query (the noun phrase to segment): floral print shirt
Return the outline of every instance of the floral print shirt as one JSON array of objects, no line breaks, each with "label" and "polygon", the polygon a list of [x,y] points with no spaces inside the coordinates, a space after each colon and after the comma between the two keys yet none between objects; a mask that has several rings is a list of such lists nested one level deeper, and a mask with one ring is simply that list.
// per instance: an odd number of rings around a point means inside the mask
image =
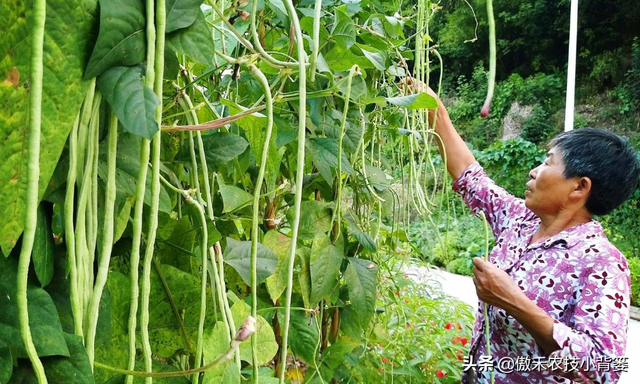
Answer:
[{"label": "floral print shirt", "polygon": [[[529,244],[541,221],[525,205],[524,200],[512,196],[490,179],[480,165],[476,162],[466,169],[454,183],[453,190],[461,195],[465,202],[474,213],[483,211],[493,231],[496,243],[489,256],[489,261],[508,273],[529,298],[554,319],[553,338],[560,347],[548,357],[529,332],[502,308],[487,306],[490,325],[490,351],[496,366],[495,383],[616,383],[625,367],[626,338],[630,313],[630,272],[625,256],[608,241],[601,225],[595,220],[567,229],[544,241]],[[487,354],[484,332],[483,303],[479,302],[468,358],[464,363],[478,363],[478,359]],[[475,383],[489,383],[489,371],[475,368]],[[500,370],[500,359],[515,361],[515,367]],[[470,383],[472,369],[463,372],[462,383]]]}]

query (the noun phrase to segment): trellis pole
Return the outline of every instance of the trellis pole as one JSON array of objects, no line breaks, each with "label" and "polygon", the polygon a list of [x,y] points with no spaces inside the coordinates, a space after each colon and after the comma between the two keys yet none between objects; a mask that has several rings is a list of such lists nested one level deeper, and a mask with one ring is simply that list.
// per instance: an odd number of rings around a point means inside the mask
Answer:
[{"label": "trellis pole", "polygon": [[571,0],[570,23],[570,32],[569,45],[568,64],[567,83],[566,100],[565,121],[564,132],[569,131],[573,129],[574,119],[575,89],[576,56],[577,46],[578,14],[578,0]]}]

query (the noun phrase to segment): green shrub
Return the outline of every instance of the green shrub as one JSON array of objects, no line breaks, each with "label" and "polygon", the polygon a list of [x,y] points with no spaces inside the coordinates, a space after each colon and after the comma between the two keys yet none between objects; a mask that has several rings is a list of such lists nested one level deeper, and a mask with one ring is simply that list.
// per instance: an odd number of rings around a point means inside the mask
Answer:
[{"label": "green shrub", "polygon": [[522,128],[521,137],[526,140],[538,144],[542,144],[548,141],[557,129],[550,123],[550,119],[548,114],[542,106],[537,105],[533,107],[531,115],[524,121]]},{"label": "green shrub", "polygon": [[632,305],[639,306],[640,304],[640,258],[631,258],[628,259],[631,276],[631,301]]},{"label": "green shrub", "polygon": [[530,171],[544,161],[545,151],[540,149],[535,144],[520,138],[503,141],[498,141],[484,151],[474,153],[476,158],[495,182],[512,194],[519,197],[524,197],[525,185],[529,178],[528,175]]},{"label": "green shrub", "polygon": [[[437,285],[416,282],[414,277],[398,272],[385,271],[381,277],[380,292],[377,303],[377,311],[374,321],[375,325],[367,341],[367,347],[357,349],[351,354],[347,356],[347,360],[353,361],[350,378],[359,383],[393,382],[398,383],[459,383],[462,370],[463,357],[468,354],[473,323],[472,307],[445,294]],[[443,378],[438,378],[438,371],[442,374]]]}]

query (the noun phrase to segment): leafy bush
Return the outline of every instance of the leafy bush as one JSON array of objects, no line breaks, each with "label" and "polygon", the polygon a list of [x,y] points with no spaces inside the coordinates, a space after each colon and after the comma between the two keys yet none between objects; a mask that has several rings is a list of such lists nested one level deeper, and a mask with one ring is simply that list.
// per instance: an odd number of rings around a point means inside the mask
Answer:
[{"label": "leafy bush", "polygon": [[[450,222],[448,229],[445,224],[446,218],[442,220],[443,224],[438,226],[439,234],[435,233],[433,226],[422,223],[415,223],[411,229],[411,238],[423,259],[432,264],[446,268],[450,272],[471,276],[473,265],[471,260],[475,257],[483,257],[485,252],[485,244],[483,224],[479,219],[472,215],[468,213],[449,218]],[[490,238],[490,249],[494,239]]]},{"label": "leafy bush", "polygon": [[472,308],[466,304],[443,294],[440,288],[432,283],[417,281],[418,278],[400,272],[383,274],[377,304],[377,313],[374,320],[375,325],[367,347],[355,350],[348,358],[358,359],[358,364],[353,366],[351,377],[361,383],[393,382],[402,383],[455,383],[460,381],[463,357],[467,354],[470,344],[473,321]]},{"label": "leafy bush", "polygon": [[556,129],[550,122],[549,116],[545,109],[539,105],[534,106],[531,114],[524,122],[522,128],[521,137],[526,140],[538,144],[543,144],[555,133]]},{"label": "leafy bush", "polygon": [[638,306],[640,302],[640,258],[630,258],[628,261],[631,274],[631,301],[632,305]]},{"label": "leafy bush", "polygon": [[529,171],[537,166],[544,160],[545,152],[532,143],[520,138],[503,141],[498,141],[485,151],[473,153],[476,158],[495,182],[512,194],[519,197],[524,197],[525,184],[528,180]]}]

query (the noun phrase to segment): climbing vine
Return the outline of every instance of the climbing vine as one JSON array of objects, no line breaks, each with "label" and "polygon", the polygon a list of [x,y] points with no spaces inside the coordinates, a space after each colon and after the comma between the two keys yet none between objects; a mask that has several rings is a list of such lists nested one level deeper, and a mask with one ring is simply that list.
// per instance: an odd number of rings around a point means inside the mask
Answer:
[{"label": "climbing vine", "polygon": [[[381,264],[409,240],[406,229],[415,213],[432,227],[450,209],[445,159],[443,169],[435,155],[442,141],[435,128],[444,64],[430,33],[430,21],[440,8],[436,2],[420,0],[413,4],[367,0],[344,2],[309,1],[121,0],[37,0],[0,20],[1,29],[13,31],[9,44],[0,44],[0,76],[30,69],[0,85],[0,102],[14,102],[15,111],[0,111],[0,122],[11,121],[1,131],[9,161],[0,171],[2,181],[10,175],[15,209],[0,218],[0,302],[8,308],[0,317],[0,382],[36,382],[125,383],[196,383],[285,382],[304,373],[308,382],[340,381],[349,370],[347,355],[357,360],[373,332]],[[38,225],[56,241],[51,247],[32,246]],[[22,127],[11,114],[28,117],[29,127]],[[29,53],[20,46],[21,40],[32,44]],[[446,232],[436,240],[446,243]],[[36,220],[41,211],[47,220]],[[28,274],[32,263],[37,274]]]}]

